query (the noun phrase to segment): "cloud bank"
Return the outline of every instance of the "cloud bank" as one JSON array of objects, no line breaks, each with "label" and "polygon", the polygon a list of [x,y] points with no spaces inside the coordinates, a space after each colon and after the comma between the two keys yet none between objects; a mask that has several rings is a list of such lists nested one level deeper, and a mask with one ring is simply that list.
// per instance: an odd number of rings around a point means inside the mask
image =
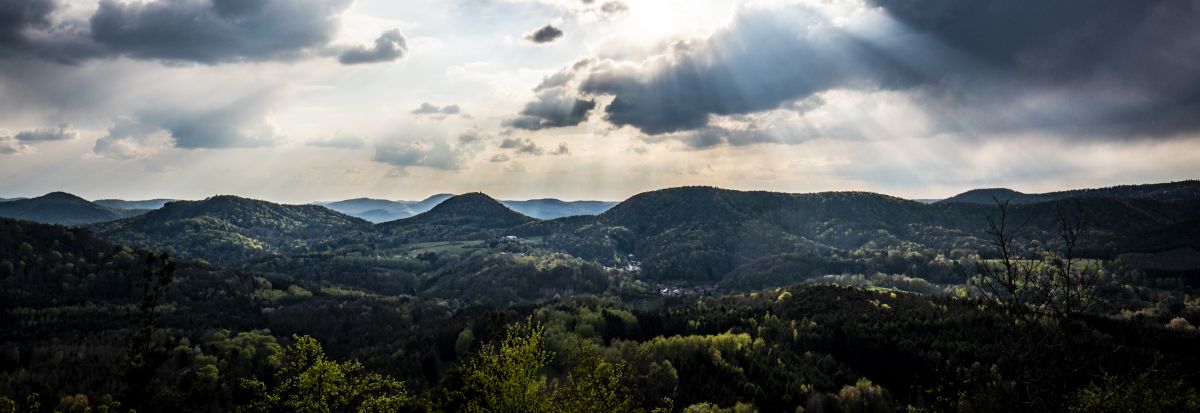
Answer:
[{"label": "cloud bank", "polygon": [[1037,132],[1072,139],[1168,138],[1200,129],[1200,59],[1200,3],[1165,0],[1131,2],[1116,0],[1042,2],[1035,0],[993,2],[982,0],[877,0],[872,3],[844,2],[803,2],[782,6],[747,7],[727,28],[702,41],[680,41],[647,60],[588,58],[544,80],[533,100],[505,126],[531,130],[576,125],[584,121],[598,99],[611,99],[602,109],[602,118],[616,127],[628,126],[652,137],[673,137],[696,149],[725,144],[804,141],[788,134],[802,133],[841,138],[803,120],[783,131],[757,117],[781,110],[803,114],[803,104],[835,91],[902,92],[931,119],[930,133],[954,133],[964,137]]},{"label": "cloud bank", "polygon": [[19,58],[31,57],[69,64],[77,64],[88,60],[122,57],[137,59],[208,64],[218,64],[230,62],[285,61],[336,53],[341,63],[349,65],[395,61],[407,53],[406,38],[397,30],[384,31],[371,47],[336,47],[331,44],[340,26],[342,16],[354,0],[164,0],[140,2],[101,0],[95,12],[85,20],[73,20],[57,15],[64,5],[54,0],[11,0],[0,4],[0,57]]},{"label": "cloud bank", "polygon": [[[93,148],[95,154],[117,159],[143,158],[169,145],[180,149],[214,149],[251,148],[275,146],[283,141],[284,137],[268,117],[275,97],[274,92],[264,92],[247,96],[222,106],[193,110],[176,109],[148,111],[118,120],[105,136],[98,139]],[[165,135],[170,139],[166,142],[161,138]]]},{"label": "cloud bank", "polygon": [[0,135],[0,155],[24,154],[37,152],[33,145],[44,142],[73,140],[78,138],[78,133],[72,130],[70,125],[63,124],[56,128],[45,128],[21,131],[11,136],[5,135]]}]

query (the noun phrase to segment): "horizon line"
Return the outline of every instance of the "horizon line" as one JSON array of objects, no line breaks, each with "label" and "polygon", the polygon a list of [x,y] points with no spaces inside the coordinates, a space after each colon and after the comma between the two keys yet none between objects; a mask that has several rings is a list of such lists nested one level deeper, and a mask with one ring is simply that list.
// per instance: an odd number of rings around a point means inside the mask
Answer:
[{"label": "horizon line", "polygon": [[1004,186],[991,186],[975,187],[942,197],[907,197],[894,195],[883,192],[860,190],[830,190],[795,192],[758,189],[734,189],[711,185],[685,185],[656,188],[637,192],[620,200],[588,199],[567,199],[555,197],[537,197],[522,199],[500,199],[482,190],[467,191],[460,193],[440,192],[418,199],[394,199],[359,196],[328,200],[315,200],[293,203],[231,193],[215,193],[199,199],[189,198],[156,197],[131,198],[105,197],[89,199],[64,190],[53,190],[39,195],[23,196],[0,195],[1,199],[33,199],[57,192],[67,193],[92,202],[108,200],[135,202],[158,200],[179,201],[198,201],[219,196],[232,196],[287,205],[317,205],[359,199],[368,199],[395,202],[420,202],[439,195],[447,195],[456,196],[471,193],[481,193],[502,202],[517,202],[541,200],[556,200],[564,202],[600,202],[619,203],[641,194],[671,189],[686,188],[714,188],[724,190],[742,192],[763,192],[793,194],[814,194],[848,192],[871,193],[914,201],[944,200],[970,191],[1005,189],[1028,195],[1048,194],[1060,192],[1094,190],[1132,186],[1174,184],[1192,182],[1200,182],[1200,177],[1180,180],[1109,185],[1110,186],[1062,188],[1053,191],[1041,192],[1026,192]]}]

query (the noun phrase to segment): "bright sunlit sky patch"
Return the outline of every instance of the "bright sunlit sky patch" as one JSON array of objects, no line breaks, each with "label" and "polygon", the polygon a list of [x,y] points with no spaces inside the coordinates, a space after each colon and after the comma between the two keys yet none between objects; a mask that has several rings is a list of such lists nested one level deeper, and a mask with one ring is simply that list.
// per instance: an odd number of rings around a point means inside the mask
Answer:
[{"label": "bright sunlit sky patch", "polygon": [[293,203],[361,197],[417,200],[433,193],[483,191],[499,198],[621,199],[642,191],[686,184],[793,192],[864,190],[914,198],[939,198],[977,187],[1005,186],[1028,192],[1200,178],[1200,45],[1199,12],[1194,2],[1164,1],[786,0],[158,0],[154,1],[12,0],[0,5],[0,197],[35,196],[60,189],[89,198],[201,198],[216,194],[233,194]]}]

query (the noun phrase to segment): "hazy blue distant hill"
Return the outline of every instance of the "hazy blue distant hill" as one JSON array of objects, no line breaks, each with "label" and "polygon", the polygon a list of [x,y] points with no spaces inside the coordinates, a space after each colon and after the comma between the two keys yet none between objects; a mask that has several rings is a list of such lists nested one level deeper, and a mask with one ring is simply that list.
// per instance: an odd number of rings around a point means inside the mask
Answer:
[{"label": "hazy blue distant hill", "polygon": [[570,202],[552,199],[539,199],[520,201],[500,201],[505,205],[515,211],[539,219],[553,219],[571,216],[586,215],[597,215],[606,211],[616,205],[616,202],[594,201],[574,201]]},{"label": "hazy blue distant hill", "polygon": [[416,202],[396,201],[367,198],[358,198],[340,201],[323,203],[321,205],[341,213],[360,218],[376,223],[409,217],[416,214],[411,207]]},{"label": "hazy blue distant hill", "polygon": [[217,196],[199,201],[179,201],[167,203],[163,208],[132,218],[98,225],[94,227],[99,233],[119,242],[140,247],[169,250],[185,256],[225,262],[286,251],[305,251],[313,244],[346,230],[369,227],[370,223],[361,219],[345,215],[319,205],[285,205],[233,196]]},{"label": "hazy blue distant hill", "polygon": [[365,198],[357,198],[334,202],[319,203],[326,207],[345,214],[356,214],[371,210],[395,208],[403,208],[408,211],[407,204],[403,201],[394,201],[381,199]]},{"label": "hazy blue distant hill", "polygon": [[53,192],[43,196],[34,198],[11,200],[0,203],[0,217],[20,219],[43,223],[67,225],[78,225],[110,221],[131,216],[145,211],[122,210],[105,207],[68,193],[60,192]]},{"label": "hazy blue distant hill", "polygon": [[[381,199],[359,198],[320,204],[336,211],[378,223],[411,217],[429,210],[455,195],[449,194],[438,194],[420,201],[394,201]],[[499,201],[505,206],[524,215],[540,219],[552,219],[576,215],[597,215],[617,204],[613,202],[593,201],[563,201],[555,199],[535,199],[522,201]]]},{"label": "hazy blue distant hill", "polygon": [[1024,204],[1078,198],[1146,199],[1166,202],[1200,200],[1200,180],[1188,180],[1176,182],[1134,185],[1125,185],[1102,188],[1070,190],[1036,194],[1027,194],[1005,188],[976,189],[939,201],[943,203],[972,203],[993,205],[997,199],[1001,201],[1008,200],[1014,204]]},{"label": "hazy blue distant hill", "polygon": [[413,216],[410,210],[406,208],[400,209],[390,209],[382,208],[363,211],[355,213],[348,213],[348,215],[354,216],[375,223],[379,223],[397,220],[407,218]]},{"label": "hazy blue distant hill", "polygon": [[410,217],[428,211],[438,204],[455,195],[449,194],[437,194],[420,201],[397,201],[368,198],[358,198],[340,201],[322,203],[318,203],[339,212],[377,223]]},{"label": "hazy blue distant hill", "polygon": [[137,200],[104,199],[92,201],[97,204],[105,207],[117,209],[134,209],[149,210],[162,208],[166,203],[176,201],[173,199],[159,199]]},{"label": "hazy blue distant hill", "polygon": [[429,211],[436,206],[449,199],[456,196],[455,194],[443,193],[430,196],[420,201],[400,201],[407,204],[414,214],[418,214]]}]

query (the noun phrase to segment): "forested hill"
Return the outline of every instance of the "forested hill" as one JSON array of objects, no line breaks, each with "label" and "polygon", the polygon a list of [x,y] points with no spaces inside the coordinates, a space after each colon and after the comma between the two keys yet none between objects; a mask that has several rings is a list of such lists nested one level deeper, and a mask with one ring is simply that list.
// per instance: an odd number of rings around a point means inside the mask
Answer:
[{"label": "forested hill", "polygon": [[114,220],[131,216],[144,212],[139,210],[124,210],[105,207],[68,193],[60,192],[53,192],[36,198],[12,200],[0,202],[0,217],[19,219],[51,224],[74,225],[87,224]]},{"label": "forested hill", "polygon": [[[411,244],[445,242],[487,242],[511,235],[538,239],[544,248],[610,266],[640,264],[643,279],[768,286],[811,275],[866,271],[861,255],[901,254],[926,263],[938,256],[962,256],[985,248],[988,217],[996,214],[996,206],[970,203],[926,204],[874,193],[842,192],[799,194],[748,192],[706,187],[685,187],[654,191],[636,195],[600,215],[541,220],[525,216],[480,192],[451,197],[422,215],[374,225],[316,205],[285,205],[225,196],[199,201],[174,202],[146,215],[94,226],[101,234],[130,245],[165,249],[190,257],[225,263],[266,256],[319,253],[385,256],[399,253]],[[1179,248],[1200,251],[1200,240],[1180,229],[1200,219],[1200,201],[1167,202],[1145,199],[1076,198],[1012,206],[1013,219],[1023,223],[1020,239],[1055,245],[1059,212],[1085,214],[1089,220],[1089,235],[1079,244],[1089,257],[1110,258],[1126,253],[1156,253]],[[907,272],[924,270],[909,264]]]},{"label": "forested hill", "polygon": [[182,201],[170,202],[160,209],[132,218],[94,225],[96,231],[119,242],[150,249],[162,249],[186,256],[228,262],[265,254],[306,251],[310,246],[335,234],[352,229],[369,227],[370,223],[317,205],[284,205],[233,196],[217,196],[199,201]]},{"label": "forested hill", "polygon": [[[642,264],[643,278],[711,282],[734,282],[742,276],[763,277],[767,274],[833,273],[864,271],[850,256],[878,251],[923,256],[985,250],[988,217],[998,213],[995,205],[953,203],[929,205],[878,194],[855,192],[796,194],[736,191],[705,187],[672,188],[639,194],[597,217],[539,223],[536,227],[573,253],[597,259],[634,255]],[[1039,240],[1053,246],[1059,212],[1086,215],[1090,232],[1080,246],[1092,257],[1111,257],[1130,251],[1159,251],[1176,248],[1200,249],[1195,237],[1181,232],[1182,224],[1200,218],[1200,201],[1166,202],[1139,199],[1081,198],[1012,206],[1013,222],[1022,223],[1021,241]]]},{"label": "forested hill", "polygon": [[1133,185],[1125,185],[1101,188],[1072,190],[1035,194],[1027,194],[1005,188],[974,189],[938,202],[942,203],[969,203],[994,205],[996,200],[1005,201],[1015,204],[1024,204],[1080,198],[1144,199],[1168,202],[1200,200],[1200,180],[1188,180],[1179,182]]},{"label": "forested hill", "polygon": [[487,195],[480,193],[470,193],[450,197],[428,211],[409,218],[377,224],[373,232],[379,242],[384,245],[395,246],[405,243],[494,238],[502,235],[501,230],[520,226],[537,220],[514,211]]},{"label": "forested hill", "polygon": [[835,192],[800,194],[755,191],[747,192],[709,187],[681,187],[648,192],[636,195],[599,216],[598,221],[605,224],[628,227],[640,233],[656,233],[681,224],[726,223],[741,225],[747,221],[758,220],[786,227],[796,227],[811,219],[852,221],[871,226],[891,226],[919,220],[927,209],[920,203],[880,194],[861,192]]},{"label": "forested hill", "polygon": [[469,193],[450,197],[428,211],[405,220],[382,224],[383,227],[401,226],[414,224],[425,225],[453,225],[470,226],[478,228],[504,228],[518,226],[536,219],[517,213],[498,201],[483,193]]}]

